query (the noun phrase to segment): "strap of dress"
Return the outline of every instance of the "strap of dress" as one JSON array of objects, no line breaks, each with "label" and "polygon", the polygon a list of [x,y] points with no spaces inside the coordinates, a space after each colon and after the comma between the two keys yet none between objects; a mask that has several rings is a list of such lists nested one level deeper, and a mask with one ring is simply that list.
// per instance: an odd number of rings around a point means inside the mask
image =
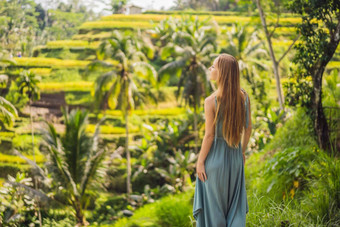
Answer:
[{"label": "strap of dress", "polygon": [[248,128],[249,121],[248,114],[249,116],[248,103],[248,97],[247,93],[244,94],[246,94],[245,109],[246,109],[245,114],[245,119],[246,117],[245,121],[246,119],[245,128]]}]

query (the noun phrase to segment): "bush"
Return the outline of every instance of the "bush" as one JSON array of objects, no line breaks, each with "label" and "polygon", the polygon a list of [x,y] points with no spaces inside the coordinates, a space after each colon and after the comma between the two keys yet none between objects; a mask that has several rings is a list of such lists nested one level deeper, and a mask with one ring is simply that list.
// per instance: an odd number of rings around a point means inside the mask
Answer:
[{"label": "bush", "polygon": [[96,209],[92,212],[92,217],[88,219],[89,222],[95,224],[95,225],[102,224],[109,224],[113,222],[113,220],[119,219],[118,218],[118,212],[121,210],[125,209],[128,204],[127,204],[125,196],[121,195],[117,196],[108,195],[110,196],[101,196],[103,197],[97,199],[96,204],[97,204]]},{"label": "bush", "polygon": [[312,148],[314,147],[318,147],[314,134],[313,124],[309,117],[303,108],[299,108],[296,112],[293,117],[288,120],[284,125],[284,126],[278,129],[274,137],[269,144],[265,147],[265,151],[276,150],[282,150],[293,147],[308,147]]},{"label": "bush", "polygon": [[133,215],[129,218],[124,217],[124,218],[118,220],[114,225],[114,227],[119,227],[124,226],[129,227],[138,226],[142,227],[146,226],[150,227],[163,226],[192,226],[191,222],[192,210],[192,204],[193,190],[189,190],[188,192],[183,193],[174,195],[170,195],[163,198],[153,203],[147,204],[140,208],[135,211]]},{"label": "bush", "polygon": [[191,198],[192,193],[183,193],[175,196],[171,195],[161,199],[161,203],[156,207],[155,213],[158,219],[157,224],[158,222],[159,226],[168,227],[176,226],[187,227],[191,226],[191,221],[190,217],[192,216],[192,202]]},{"label": "bush", "polygon": [[308,147],[291,147],[275,153],[274,157],[267,162],[265,166],[264,174],[265,178],[270,181],[270,184],[266,190],[266,192],[275,191],[273,196],[278,202],[281,198],[286,199],[288,196],[293,199],[295,194],[297,190],[302,190],[306,189],[306,184],[309,179],[309,171],[312,164],[316,156],[317,149],[316,147],[312,149]]},{"label": "bush", "polygon": [[321,150],[316,154],[315,164],[310,167],[310,172],[313,177],[308,186],[308,190],[305,194],[305,198],[303,203],[306,204],[305,208],[305,212],[316,222],[322,220],[323,223],[328,226],[340,226],[340,159],[329,154]]}]

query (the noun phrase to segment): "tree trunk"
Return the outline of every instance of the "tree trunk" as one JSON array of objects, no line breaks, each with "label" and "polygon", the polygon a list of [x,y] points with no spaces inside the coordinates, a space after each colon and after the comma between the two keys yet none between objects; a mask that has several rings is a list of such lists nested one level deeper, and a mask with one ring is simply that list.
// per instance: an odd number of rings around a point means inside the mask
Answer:
[{"label": "tree trunk", "polygon": [[318,142],[321,149],[328,151],[330,151],[330,147],[329,128],[327,122],[327,120],[324,113],[322,103],[322,78],[324,70],[324,68],[320,68],[313,77],[313,87],[312,100],[314,124],[314,129],[317,136]]},{"label": "tree trunk", "polygon": [[76,226],[85,226],[87,224],[84,214],[82,210],[81,204],[78,198],[75,198],[75,200],[73,204],[74,206],[74,208],[76,212],[76,219],[77,223]]},{"label": "tree trunk", "polygon": [[198,138],[197,123],[197,110],[196,103],[195,101],[194,112],[194,125],[195,141],[195,152],[197,155],[198,151],[197,147],[198,143]]},{"label": "tree trunk", "polygon": [[[318,142],[321,149],[331,152],[331,147],[330,140],[328,123],[323,110],[322,101],[322,80],[324,71],[327,65],[331,59],[337,49],[338,45],[340,41],[340,22],[339,20],[330,38],[330,41],[328,46],[322,56],[326,56],[317,66],[312,75],[313,81],[312,104],[313,108],[314,128],[315,132],[317,136]],[[337,17],[340,17],[340,14],[337,14]]]},{"label": "tree trunk", "polygon": [[32,142],[32,146],[33,156],[34,162],[36,162],[35,156],[34,143],[34,132],[33,121],[32,114],[32,110],[31,106],[32,102],[33,101],[29,100],[30,114],[31,131]]},{"label": "tree trunk", "polygon": [[[35,153],[34,146],[34,129],[33,125],[32,108],[32,102],[33,101],[29,100],[30,114],[31,130],[32,141],[32,145],[33,155],[34,163],[36,163]],[[38,208],[38,214],[39,226],[42,226],[42,222],[41,215],[40,207],[39,203],[37,204]],[[38,181],[36,177],[34,175],[33,177],[34,185],[36,190],[38,190]]]},{"label": "tree trunk", "polygon": [[[127,159],[127,198],[129,202],[130,200],[130,195],[132,191],[131,182],[131,167],[130,156],[130,152],[128,147],[129,141],[128,123],[128,110],[126,110],[125,117],[125,123],[126,135],[125,144],[125,148]],[[128,100],[127,101],[128,103]]]},{"label": "tree trunk", "polygon": [[195,80],[195,84],[194,107],[194,125],[195,143],[195,154],[198,154],[198,148],[197,150],[198,142],[198,138],[197,121],[197,106],[200,99],[198,92],[198,82],[197,67],[193,67],[193,71]]},{"label": "tree trunk", "polygon": [[276,88],[278,96],[278,99],[281,111],[282,110],[284,110],[284,105],[282,91],[279,73],[278,63],[275,58],[275,55],[273,49],[270,35],[267,28],[265,15],[264,15],[262,7],[260,3],[260,0],[256,0],[257,5],[259,12],[263,28],[264,29],[268,44],[270,53],[270,56],[273,63],[273,68],[276,81]]}]

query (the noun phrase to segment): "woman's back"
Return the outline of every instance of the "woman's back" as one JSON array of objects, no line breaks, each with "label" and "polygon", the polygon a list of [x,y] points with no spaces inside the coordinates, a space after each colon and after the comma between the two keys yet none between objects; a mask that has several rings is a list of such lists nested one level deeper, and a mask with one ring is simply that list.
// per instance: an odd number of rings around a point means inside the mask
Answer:
[{"label": "woman's back", "polygon": [[[197,227],[228,227],[232,226],[236,227],[245,226],[246,214],[249,210],[246,193],[242,149],[241,142],[239,148],[233,148],[229,146],[223,137],[221,115],[217,120],[215,127],[215,132],[214,141],[206,158],[205,163],[205,167],[207,178],[203,183],[197,176],[196,178],[195,193],[194,198],[193,213]],[[246,113],[244,117],[248,116],[247,106],[248,102],[248,98],[246,94],[245,108],[246,106]],[[215,112],[217,105],[217,99],[214,93],[215,105]],[[248,118],[245,122],[248,127]]]}]

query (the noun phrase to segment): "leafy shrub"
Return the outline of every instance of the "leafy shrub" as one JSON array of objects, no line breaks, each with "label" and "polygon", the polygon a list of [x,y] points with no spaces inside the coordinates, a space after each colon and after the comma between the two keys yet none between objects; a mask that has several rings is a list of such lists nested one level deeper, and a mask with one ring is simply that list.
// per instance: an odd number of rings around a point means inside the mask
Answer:
[{"label": "leafy shrub", "polygon": [[0,208],[0,224],[4,224],[4,226],[30,226],[38,223],[38,216],[36,211],[36,203],[33,199],[26,195],[26,192],[24,188],[16,186],[16,184],[27,186],[32,186],[33,184],[31,178],[26,178],[26,175],[23,173],[17,173],[15,177],[8,176],[8,182],[5,182],[3,186],[0,191],[0,201],[1,199]]},{"label": "leafy shrub", "polygon": [[269,144],[265,148],[266,151],[273,150],[283,150],[287,148],[296,147],[305,147],[307,146],[311,148],[318,146],[314,136],[313,124],[309,117],[303,108],[298,108],[294,115],[284,124],[284,126],[279,128],[276,133],[275,136]]},{"label": "leafy shrub", "polygon": [[310,119],[305,112],[303,108],[299,108],[291,118],[281,127],[277,131],[274,137],[268,145],[264,149],[264,154],[262,158],[269,161],[261,169],[265,177],[264,181],[260,185],[260,191],[265,194],[272,192],[271,194],[274,200],[279,201],[286,198],[294,198],[296,191],[305,190],[307,181],[312,177],[309,173],[309,169],[313,162],[318,147],[314,135],[313,126]]},{"label": "leafy shrub", "polygon": [[174,195],[170,195],[163,198],[153,203],[147,204],[140,208],[135,211],[133,215],[129,218],[124,217],[118,220],[114,225],[114,227],[122,227],[120,226],[134,227],[138,226],[142,227],[171,226],[191,226],[191,220],[190,218],[192,210],[192,202],[193,190],[187,191],[189,192]]},{"label": "leafy shrub", "polygon": [[73,227],[76,221],[73,215],[72,216],[72,212],[68,207],[65,207],[61,208],[54,208],[46,210],[42,210],[42,218],[43,216],[42,225],[44,227]]},{"label": "leafy shrub", "polygon": [[264,172],[264,176],[271,181],[271,182],[266,191],[267,193],[274,189],[276,197],[282,194],[284,199],[288,196],[287,191],[289,191],[289,196],[293,198],[296,190],[305,190],[309,175],[309,170],[312,163],[315,158],[315,154],[318,148],[311,149],[308,147],[291,147],[275,153],[274,157],[266,163]]},{"label": "leafy shrub", "polygon": [[309,171],[313,177],[308,186],[308,190],[305,194],[304,204],[306,204],[306,213],[316,222],[320,220],[327,226],[340,226],[340,161],[339,157],[335,157],[321,150],[317,153],[314,165],[312,165]]},{"label": "leafy shrub", "polygon": [[113,222],[115,220],[119,218],[118,213],[121,210],[125,209],[128,204],[127,205],[126,199],[124,195],[117,196],[113,196],[109,195],[111,196],[101,196],[103,197],[97,199],[96,204],[97,204],[95,209],[92,214],[92,218],[89,218],[89,222],[95,224],[93,225],[104,224],[109,224]]},{"label": "leafy shrub", "polygon": [[161,226],[166,227],[179,226],[183,227],[187,227],[191,226],[191,221],[189,217],[193,216],[192,215],[192,207],[191,192],[184,194],[180,194],[176,196],[171,195],[166,197],[162,199],[160,204],[156,208],[155,214],[158,218],[157,223]]}]

